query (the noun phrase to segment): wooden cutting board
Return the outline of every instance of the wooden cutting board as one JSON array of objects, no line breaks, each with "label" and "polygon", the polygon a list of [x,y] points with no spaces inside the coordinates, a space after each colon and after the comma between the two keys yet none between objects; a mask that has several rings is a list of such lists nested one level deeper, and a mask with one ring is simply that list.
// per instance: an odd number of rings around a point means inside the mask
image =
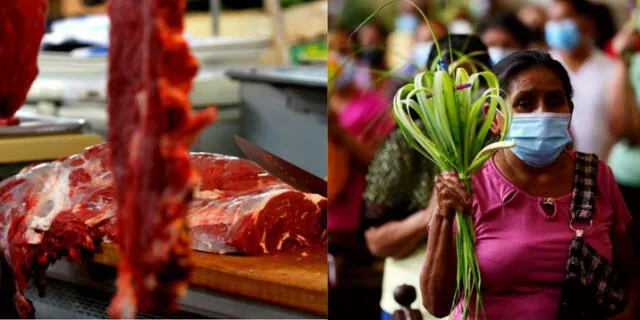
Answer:
[{"label": "wooden cutting board", "polygon": [[[326,247],[315,247],[311,248],[299,249],[268,256],[237,256],[210,254],[194,251],[194,257],[195,267],[192,281],[192,285],[280,305],[324,316],[328,316],[328,285],[327,254]],[[97,262],[112,266],[117,266],[119,260],[116,246],[108,243],[104,248],[104,252],[96,257]]]}]

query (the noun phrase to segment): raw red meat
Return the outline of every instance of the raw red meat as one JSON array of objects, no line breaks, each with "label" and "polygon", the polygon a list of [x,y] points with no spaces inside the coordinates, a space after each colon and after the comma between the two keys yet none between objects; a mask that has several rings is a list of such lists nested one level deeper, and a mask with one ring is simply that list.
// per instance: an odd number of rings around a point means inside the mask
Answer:
[{"label": "raw red meat", "polygon": [[203,179],[195,194],[188,215],[193,248],[200,251],[223,253],[264,254],[276,252],[294,245],[303,246],[320,243],[326,236],[326,199],[318,195],[301,193],[267,173],[252,162],[228,156],[192,153],[192,162],[196,170],[202,175]]},{"label": "raw red meat", "polygon": [[[67,255],[77,260],[91,257],[92,253],[100,249],[100,243],[117,241],[116,190],[110,163],[110,152],[107,144],[87,148],[83,153],[53,162],[25,169],[18,175],[0,183],[0,251],[11,267],[16,287],[15,301],[23,318],[33,316],[33,308],[22,293],[31,274],[36,276],[36,284],[43,290],[44,280],[43,273],[47,266]],[[192,165],[202,178],[197,187],[187,215],[190,227],[191,245],[196,250],[220,253],[258,254],[273,253],[290,247],[322,244],[326,239],[326,199],[320,196],[302,193],[281,182],[249,161],[227,156],[213,154],[193,153],[190,157]]]},{"label": "raw red meat", "polygon": [[42,38],[46,29],[46,17],[48,5],[48,0],[10,1],[0,1],[0,125],[9,125],[17,123],[17,119],[13,118],[14,114],[24,103],[29,90],[38,73],[37,59]]},{"label": "raw red meat", "polygon": [[198,62],[192,55],[183,34],[183,19],[187,0],[119,0],[110,2],[109,13],[111,20],[109,58],[108,110],[109,116],[109,140],[113,145],[112,156],[118,207],[117,211],[120,260],[116,294],[109,308],[109,315],[114,318],[134,318],[137,311],[172,311],[177,309],[176,299],[184,295],[192,268],[186,212],[199,178],[190,167],[188,149],[199,131],[211,123],[215,117],[214,108],[193,117],[188,95],[198,68]]}]

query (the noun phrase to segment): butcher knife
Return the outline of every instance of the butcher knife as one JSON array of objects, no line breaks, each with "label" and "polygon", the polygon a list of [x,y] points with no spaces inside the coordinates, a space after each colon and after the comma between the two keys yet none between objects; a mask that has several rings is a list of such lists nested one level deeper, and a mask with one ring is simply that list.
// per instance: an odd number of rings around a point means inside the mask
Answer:
[{"label": "butcher knife", "polygon": [[234,137],[237,144],[246,157],[257,164],[270,174],[293,187],[301,191],[308,193],[318,194],[327,198],[327,181],[318,177],[291,163],[269,152],[247,140],[237,136]]}]

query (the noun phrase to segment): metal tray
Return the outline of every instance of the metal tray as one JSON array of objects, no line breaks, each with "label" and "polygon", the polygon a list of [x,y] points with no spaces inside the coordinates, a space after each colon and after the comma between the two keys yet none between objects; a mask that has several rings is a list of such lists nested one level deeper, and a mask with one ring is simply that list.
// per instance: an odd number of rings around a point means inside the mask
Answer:
[{"label": "metal tray", "polygon": [[316,88],[326,88],[328,79],[327,70],[326,65],[310,65],[303,66],[280,68],[244,69],[230,70],[226,74],[233,79],[242,81],[259,82],[264,82],[279,85],[298,86]]},{"label": "metal tray", "polygon": [[29,112],[23,112],[19,111],[16,115],[20,120],[20,124],[12,126],[0,126],[0,138],[5,137],[17,136],[38,135],[69,133],[80,133],[87,125],[86,121],[82,119],[59,117],[45,116]]}]

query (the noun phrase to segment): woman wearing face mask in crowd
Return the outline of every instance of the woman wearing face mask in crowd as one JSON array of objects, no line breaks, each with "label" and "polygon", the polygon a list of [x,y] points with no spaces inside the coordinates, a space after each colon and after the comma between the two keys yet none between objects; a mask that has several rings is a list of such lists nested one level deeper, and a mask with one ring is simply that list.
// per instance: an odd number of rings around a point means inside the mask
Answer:
[{"label": "woman wearing face mask in crowd", "polygon": [[412,63],[419,69],[423,69],[426,67],[428,58],[434,43],[435,39],[439,39],[447,34],[446,26],[438,21],[433,20],[429,22],[434,33],[432,33],[428,23],[421,23],[415,35],[415,41],[413,47]]},{"label": "woman wearing face mask in crowd", "polygon": [[388,95],[392,94],[389,81],[379,74],[387,70],[386,56],[387,38],[387,33],[384,27],[378,22],[372,22],[359,29],[356,35],[358,44],[357,52],[356,69],[354,80],[358,89],[365,91],[381,91]]},{"label": "woman wearing face mask in crowd", "polygon": [[[609,163],[618,182],[626,202],[634,218],[635,224],[639,226],[638,219],[640,215],[640,72],[640,36],[633,21],[629,21],[612,40],[610,51],[612,56],[616,59],[616,66],[614,70],[614,78],[609,88],[610,100],[608,114],[610,127],[618,142],[612,149],[609,159]],[[640,233],[637,233],[636,245],[638,250],[636,254],[640,254]]]},{"label": "woman wearing face mask in crowd", "polygon": [[401,1],[397,3],[398,14],[395,20],[395,27],[396,31],[403,33],[410,34],[414,34],[418,28],[422,20],[422,16],[416,8],[416,5],[426,16],[428,13],[426,0],[415,0],[411,2]]},{"label": "woman wearing face mask in crowd", "polygon": [[479,28],[479,33],[482,40],[488,47],[488,52],[494,65],[510,54],[518,51],[526,49],[530,39],[530,35],[529,31],[518,19],[515,15],[507,13],[496,16],[496,18],[485,21]]},{"label": "woman wearing face mask in crowd", "polygon": [[[412,74],[415,68],[411,65],[413,61],[407,55],[410,51],[415,57],[415,51],[420,50],[424,53],[424,48],[428,49],[424,55],[425,59],[429,49],[422,45],[432,41],[430,33],[426,37],[423,30],[426,26],[423,17],[420,12],[413,4],[418,6],[424,15],[428,17],[428,13],[426,9],[426,0],[417,2],[413,1],[414,4],[404,1],[398,1],[398,15],[395,21],[395,30],[388,36],[388,49],[387,62],[390,70],[395,70],[398,75],[402,77]],[[430,21],[434,27],[436,33],[440,34],[438,29],[440,26],[430,17]]]},{"label": "woman wearing face mask in crowd", "polygon": [[[598,264],[609,263],[625,280],[618,284],[626,290],[625,300],[627,307],[616,319],[637,319],[637,271],[631,264],[630,240],[627,226],[631,218],[609,167],[591,156],[567,151],[566,146],[570,143],[569,126],[573,109],[571,84],[566,70],[546,53],[535,51],[520,51],[502,60],[494,69],[504,90],[506,102],[512,105],[515,112],[508,139],[517,142],[514,148],[497,152],[471,180],[473,193],[468,193],[463,182],[454,173],[443,173],[435,181],[438,209],[429,226],[426,258],[421,277],[422,298],[428,310],[438,317],[449,313],[456,288],[456,257],[454,212],[472,215],[475,232],[475,250],[482,276],[482,298],[487,319],[571,319],[559,315],[562,294],[581,300],[580,308],[596,307],[596,295],[590,291],[562,291],[567,272],[569,246],[579,232],[594,256],[599,254]],[[604,319],[608,317],[596,313],[584,315],[576,314],[574,319]],[[490,129],[497,135],[502,127],[502,119],[499,115]],[[461,310],[458,304],[454,318],[459,319]],[[616,282],[606,282],[605,288],[613,288]],[[591,220],[580,220],[591,214]],[[470,320],[474,317],[472,306]]]},{"label": "woman wearing face mask in crowd", "polygon": [[[365,210],[362,223],[367,245],[372,254],[385,260],[382,289],[381,306],[381,320],[390,320],[394,311],[400,308],[394,298],[394,290],[404,283],[419,289],[419,273],[424,259],[427,240],[425,230],[435,210],[435,199],[433,191],[433,180],[438,169],[421,154],[407,143],[400,130],[396,129],[381,146],[368,170],[366,188],[364,196]],[[480,52],[486,52],[487,48],[478,37],[461,35],[443,35],[438,42],[444,56],[452,50],[465,55]],[[425,320],[436,319],[421,305],[421,299],[417,299],[412,307],[420,310]],[[480,65],[489,66],[490,60],[487,54],[481,54],[474,57]],[[433,47],[426,65],[432,65],[437,59],[437,51]],[[466,68],[471,74],[472,68]]]},{"label": "woman wearing face mask in crowd", "polygon": [[467,7],[469,12],[474,20],[479,21],[492,18],[498,14],[501,10],[498,1],[494,0],[467,0]]},{"label": "woman wearing face mask in crowd", "polygon": [[577,151],[597,154],[601,160],[606,161],[614,140],[606,122],[606,118],[602,116],[607,108],[606,94],[608,84],[611,80],[614,62],[595,46],[595,22],[593,18],[593,6],[585,0],[558,0],[550,5],[547,12],[549,20],[545,28],[545,38],[551,49],[552,56],[561,62],[567,70],[575,91],[574,98],[575,109],[573,113],[572,131]]},{"label": "woman wearing face mask in crowd", "polygon": [[[434,44],[434,38],[427,23],[421,23],[416,32],[414,38],[411,55],[406,64],[398,74],[406,80],[398,84],[399,87],[405,84],[407,79],[413,77],[418,72],[425,69],[427,66],[427,60]],[[437,39],[439,39],[448,33],[445,25],[435,20],[429,21]]]}]

